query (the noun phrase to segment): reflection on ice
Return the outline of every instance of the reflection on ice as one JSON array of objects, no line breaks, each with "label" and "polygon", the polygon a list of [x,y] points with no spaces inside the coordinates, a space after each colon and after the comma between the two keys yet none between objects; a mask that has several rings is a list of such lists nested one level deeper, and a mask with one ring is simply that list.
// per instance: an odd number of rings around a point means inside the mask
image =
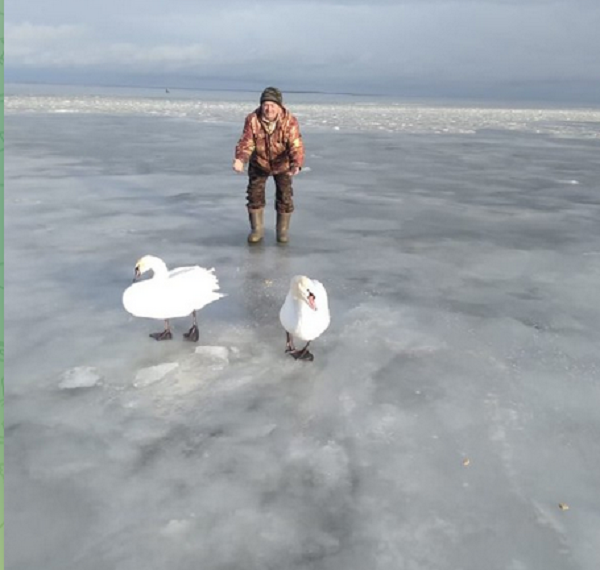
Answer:
[{"label": "reflection on ice", "polygon": [[[230,172],[230,158],[240,127],[228,107],[218,116],[215,104],[198,102],[192,121],[145,114],[165,102],[138,100],[107,104],[108,115],[83,114],[97,103],[73,100],[76,113],[52,114],[54,101],[27,102],[31,115],[9,98],[6,119],[6,336],[7,348],[6,473],[7,567],[25,569],[166,568],[243,569],[288,568],[343,570],[418,568],[589,570],[599,567],[600,458],[599,389],[600,165],[593,113],[578,127],[560,110],[535,134],[535,112],[511,114],[528,127],[516,131],[497,114],[499,130],[479,130],[492,115],[473,109],[453,124],[447,110],[398,110],[311,106],[303,107],[308,164],[296,181],[290,245],[276,245],[270,184],[265,243],[246,247],[245,179]],[[122,309],[121,294],[131,280],[131,261],[150,251],[178,265],[214,266],[227,297],[204,308],[198,317],[199,343],[182,340],[190,319],[173,319],[173,340],[158,343],[146,336],[155,322],[131,317]],[[311,363],[299,363],[285,355],[285,334],[277,318],[292,275],[314,275],[327,284],[332,320]],[[405,127],[381,133],[374,120],[390,112],[427,126],[425,135]],[[228,118],[223,124],[198,122],[202,108],[213,118]],[[344,127],[337,133],[316,124],[325,118]],[[453,133],[433,135],[445,124]]]}]

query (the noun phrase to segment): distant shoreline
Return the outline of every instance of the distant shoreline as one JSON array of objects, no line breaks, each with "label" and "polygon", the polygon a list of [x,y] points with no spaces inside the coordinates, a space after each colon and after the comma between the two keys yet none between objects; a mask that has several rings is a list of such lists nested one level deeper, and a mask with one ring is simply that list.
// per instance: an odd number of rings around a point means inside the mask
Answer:
[{"label": "distant shoreline", "polygon": [[[345,99],[353,103],[399,105],[441,107],[456,108],[463,107],[487,109],[493,108],[504,109],[558,109],[591,110],[596,111],[600,109],[600,102],[539,100],[528,99],[522,100],[518,99],[449,97],[432,97],[375,93],[335,92],[312,90],[284,90],[284,97],[290,97],[289,104],[295,104],[306,102],[296,98],[308,97],[312,103],[339,103]],[[5,83],[5,97],[18,96],[97,96],[132,97],[143,96],[151,98],[182,99],[189,99],[193,93],[227,94],[227,100],[247,103],[249,98],[253,101],[257,99],[257,90],[244,88],[229,88],[160,86],[152,85],[148,86],[116,84],[91,84],[35,81],[19,82],[10,81]],[[35,89],[36,93],[26,92],[28,88]]]},{"label": "distant shoreline", "polygon": [[[127,89],[163,90],[188,91],[217,92],[248,93],[256,93],[257,89],[243,88],[238,88],[194,87],[190,87],[174,85],[166,85],[162,86],[154,85],[140,85],[87,83],[52,82],[38,81],[8,81],[4,84],[68,87],[104,88]],[[358,97],[391,97],[381,93],[365,92],[326,91],[320,90],[303,90],[285,89],[284,92],[288,94],[335,95]]]},{"label": "distant shoreline", "polygon": [[[399,101],[410,103],[457,106],[464,105],[533,108],[551,108],[596,109],[600,108],[600,101],[593,97],[571,97],[556,95],[544,97],[503,92],[499,91],[496,95],[482,94],[465,94],[456,89],[434,95],[430,93],[436,90],[407,86],[407,91],[385,93],[374,91],[333,91],[314,89],[289,89],[282,85],[279,86],[286,95],[360,98],[361,97],[385,101]],[[64,88],[71,87],[79,89],[109,89],[144,91],[155,91],[162,94],[172,94],[180,92],[251,94],[254,98],[261,88],[237,87],[185,86],[153,83],[148,85],[115,83],[40,81],[14,81],[5,77],[5,87],[16,86],[34,86],[38,88]],[[550,84],[546,92],[555,94]]]}]

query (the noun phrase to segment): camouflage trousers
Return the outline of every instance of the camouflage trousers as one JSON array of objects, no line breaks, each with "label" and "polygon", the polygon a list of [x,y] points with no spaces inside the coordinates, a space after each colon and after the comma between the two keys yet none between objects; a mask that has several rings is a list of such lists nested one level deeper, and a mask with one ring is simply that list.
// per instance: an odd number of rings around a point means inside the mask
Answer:
[{"label": "camouflage trousers", "polygon": [[[249,180],[247,190],[247,207],[250,209],[257,209],[264,208],[266,204],[265,193],[266,184],[267,180],[270,175],[254,165],[250,164],[248,172]],[[294,211],[292,180],[292,176],[287,173],[273,174],[276,189],[275,202],[275,208],[278,213],[290,213]]]}]

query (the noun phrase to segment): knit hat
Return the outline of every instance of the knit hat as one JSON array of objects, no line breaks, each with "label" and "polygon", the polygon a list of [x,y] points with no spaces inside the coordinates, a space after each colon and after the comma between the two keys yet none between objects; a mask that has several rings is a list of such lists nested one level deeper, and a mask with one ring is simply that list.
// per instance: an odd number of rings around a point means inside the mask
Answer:
[{"label": "knit hat", "polygon": [[264,102],[270,101],[275,103],[279,105],[279,106],[283,106],[283,99],[281,91],[275,87],[267,87],[262,93],[260,98],[260,102],[261,106]]}]

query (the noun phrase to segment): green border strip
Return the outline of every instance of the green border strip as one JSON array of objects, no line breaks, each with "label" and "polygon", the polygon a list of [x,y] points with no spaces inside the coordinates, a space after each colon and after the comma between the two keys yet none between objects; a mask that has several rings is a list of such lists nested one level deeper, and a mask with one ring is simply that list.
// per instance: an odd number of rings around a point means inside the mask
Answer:
[{"label": "green border strip", "polygon": [[2,300],[0,312],[2,323],[0,334],[0,378],[1,376],[0,395],[0,473],[1,477],[0,496],[0,569],[4,570],[4,555],[5,551],[4,532],[5,531],[4,524],[4,0],[2,0],[1,6],[2,24],[1,40],[2,42],[2,52],[0,58],[0,62],[2,73],[0,88],[2,93],[3,110],[0,129],[0,151],[2,159],[2,178],[0,189],[2,196],[2,256],[0,262]]}]

